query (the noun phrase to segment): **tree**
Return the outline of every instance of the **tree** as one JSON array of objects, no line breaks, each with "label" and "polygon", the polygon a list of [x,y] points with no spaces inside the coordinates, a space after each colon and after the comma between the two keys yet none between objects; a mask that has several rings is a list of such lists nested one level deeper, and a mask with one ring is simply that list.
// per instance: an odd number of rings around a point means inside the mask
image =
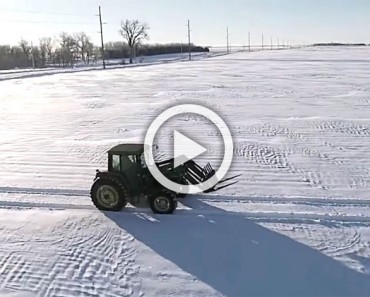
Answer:
[{"label": "tree", "polygon": [[60,35],[60,41],[61,53],[60,51],[61,57],[62,66],[69,65],[73,66],[75,61],[78,49],[77,45],[77,41],[74,38],[74,37],[69,34],[63,31]]},{"label": "tree", "polygon": [[145,39],[149,39],[148,33],[146,32],[150,29],[149,28],[148,24],[140,22],[141,21],[135,20],[128,20],[124,21],[121,21],[121,28],[119,31],[120,33],[127,42],[128,46],[130,50],[130,63],[132,63],[135,51],[138,45],[140,45],[141,41]]},{"label": "tree", "polygon": [[19,43],[20,47],[21,47],[26,58],[29,60],[31,59],[32,63],[32,67],[36,66],[35,65],[34,60],[34,48],[31,43],[31,46],[26,40],[22,38],[20,42]]},{"label": "tree", "polygon": [[90,38],[85,32],[81,32],[79,33],[75,33],[74,35],[74,39],[76,43],[76,45],[81,55],[82,60],[86,63],[88,64],[90,60],[90,58],[92,54],[93,49],[93,45],[91,41],[90,42]]},{"label": "tree", "polygon": [[24,55],[28,58],[30,54],[32,49],[28,42],[27,40],[26,42],[26,40],[22,38],[19,43],[19,44],[23,51]]},{"label": "tree", "polygon": [[39,41],[40,45],[41,55],[46,58],[49,59],[49,63],[52,59],[53,51],[53,41],[51,37],[43,37],[42,39],[41,37]]}]

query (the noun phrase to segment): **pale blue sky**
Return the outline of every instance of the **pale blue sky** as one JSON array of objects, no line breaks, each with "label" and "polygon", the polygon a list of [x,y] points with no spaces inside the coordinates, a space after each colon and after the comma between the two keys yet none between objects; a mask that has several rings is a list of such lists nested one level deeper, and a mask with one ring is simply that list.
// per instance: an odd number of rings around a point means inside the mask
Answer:
[{"label": "pale blue sky", "polygon": [[115,41],[122,40],[118,32],[121,19],[137,19],[147,22],[150,26],[150,43],[187,42],[187,20],[190,19],[192,30],[192,42],[201,45],[226,45],[226,25],[230,29],[230,43],[240,45],[247,44],[248,31],[251,31],[252,43],[260,44],[262,32],[267,43],[271,37],[294,41],[317,42],[365,42],[370,43],[370,0],[60,0],[0,0],[0,24],[2,28],[0,38],[0,43],[15,44],[23,37],[36,43],[39,37],[56,35],[62,31],[70,32],[85,31],[91,36],[94,42],[99,43],[99,30],[97,14],[99,4],[102,8],[103,20],[107,23],[104,27],[105,41]]}]

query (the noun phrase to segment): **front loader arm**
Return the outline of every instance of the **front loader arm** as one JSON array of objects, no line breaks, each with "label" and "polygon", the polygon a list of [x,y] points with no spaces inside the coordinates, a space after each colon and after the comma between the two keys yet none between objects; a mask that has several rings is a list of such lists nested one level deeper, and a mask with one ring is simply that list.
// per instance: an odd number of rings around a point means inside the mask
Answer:
[{"label": "front loader arm", "polygon": [[[195,162],[193,160],[189,160],[183,164],[175,168],[174,167],[174,158],[172,158],[164,161],[156,162],[156,164],[160,171],[171,180],[178,183],[185,184],[196,185],[204,182],[208,180],[215,175],[215,171],[209,163],[203,168]],[[214,186],[212,188],[203,192],[206,193],[213,192],[229,186],[235,184],[237,181],[224,185],[217,187],[219,184],[237,177],[241,175],[237,175],[220,181]]]}]

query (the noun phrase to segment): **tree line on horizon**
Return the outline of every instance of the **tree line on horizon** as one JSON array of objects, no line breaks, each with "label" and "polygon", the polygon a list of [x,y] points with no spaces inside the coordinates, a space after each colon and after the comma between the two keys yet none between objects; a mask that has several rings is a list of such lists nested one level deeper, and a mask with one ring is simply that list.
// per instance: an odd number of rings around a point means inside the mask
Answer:
[{"label": "tree line on horizon", "polygon": [[312,45],[314,46],[367,46],[367,44],[365,43],[341,43],[332,42],[328,43],[316,43]]},{"label": "tree line on horizon", "polygon": [[[18,45],[0,45],[0,69],[4,70],[18,68],[27,68],[31,67],[35,68],[56,67],[73,67],[78,63],[84,65],[88,65],[96,63],[102,56],[102,51],[101,46],[94,45],[90,37],[84,32],[71,33],[61,32],[56,38],[46,37],[39,39],[39,44],[35,45],[23,38],[19,41]],[[108,42],[104,44],[104,57],[106,60],[113,59],[128,59],[129,63],[133,63],[135,57],[186,52],[189,50],[188,45],[179,43],[165,44],[144,44],[143,41],[148,39],[148,34],[149,26],[137,20],[127,20],[121,22],[121,28],[119,32],[124,41]],[[210,50],[206,47],[202,47],[191,44],[189,49],[193,52],[206,52]]]}]

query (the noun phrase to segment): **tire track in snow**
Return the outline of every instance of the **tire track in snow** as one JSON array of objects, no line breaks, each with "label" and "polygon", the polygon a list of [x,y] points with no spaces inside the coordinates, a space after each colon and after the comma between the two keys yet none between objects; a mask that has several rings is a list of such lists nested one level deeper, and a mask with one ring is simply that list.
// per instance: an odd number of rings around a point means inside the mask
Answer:
[{"label": "tire track in snow", "polygon": [[[239,212],[227,212],[233,215],[245,217],[252,221],[259,222],[279,222],[302,223],[307,222],[315,224],[356,225],[370,226],[370,216],[355,216],[337,215],[323,214],[299,213],[260,212],[241,211]],[[51,210],[83,210],[94,213],[101,212],[92,206],[45,204],[21,203],[11,203],[5,202],[0,204],[0,208],[23,209],[30,209],[37,208],[41,209],[45,208]],[[176,212],[174,216],[199,215],[223,215],[227,209],[222,209],[211,211],[188,210],[179,208]],[[140,209],[132,207],[127,207],[121,211],[122,215],[135,215],[146,214],[150,216],[153,215],[150,209]],[[209,203],[208,199],[201,199]]]},{"label": "tire track in snow", "polygon": [[[350,188],[367,188],[370,182],[369,179],[364,178],[368,170],[360,166],[354,166],[345,161],[331,156],[325,153],[310,149],[299,144],[295,144],[295,146],[285,149],[257,143],[246,143],[241,142],[234,150],[235,156],[241,156],[251,162],[257,163],[260,167],[273,168],[283,170],[292,174],[300,176],[299,180],[313,186],[321,188],[325,190],[345,185]],[[303,157],[307,157],[312,159],[311,164],[317,164],[316,168],[300,168],[300,165],[293,161],[288,160],[297,154]],[[319,165],[332,166],[336,170],[327,170],[324,171],[316,169],[323,167]],[[310,164],[306,162],[305,164]]]},{"label": "tire track in snow", "polygon": [[288,139],[293,140],[300,140],[305,142],[309,140],[303,135],[295,131],[288,127],[280,125],[273,125],[266,123],[262,125],[241,126],[233,128],[234,134],[238,136],[255,135],[255,134],[267,137],[282,136]]},{"label": "tire track in snow", "polygon": [[[133,237],[112,223],[108,224],[100,219],[96,221],[89,216],[77,219],[73,216],[53,228],[47,228],[38,232],[26,232],[22,238],[17,236],[17,232],[7,231],[8,235],[6,249],[2,249],[2,243],[0,243],[1,266],[0,271],[0,282],[4,288],[29,291],[43,297],[96,296],[109,296],[113,297],[124,296],[139,296],[140,286],[138,280],[139,266],[135,264],[136,252],[133,245]],[[32,244],[32,250],[27,249]],[[9,246],[13,251],[9,252]],[[47,244],[48,249],[44,250]]]},{"label": "tire track in snow", "polygon": [[368,266],[363,259],[368,259],[370,252],[370,247],[369,242],[362,238],[361,232],[359,230],[356,226],[349,227],[345,225],[336,225],[334,229],[332,225],[315,225],[302,223],[302,224],[278,223],[261,223],[261,225],[292,238],[321,252],[329,256],[362,273],[368,273]]},{"label": "tire track in snow", "polygon": [[291,164],[289,164],[285,153],[277,150],[272,147],[258,144],[246,143],[240,143],[234,150],[234,155],[241,156],[251,161],[253,161],[261,165],[265,165],[269,167],[289,169]]},{"label": "tire track in snow", "polygon": [[325,131],[326,132],[332,132],[341,133],[349,135],[362,136],[370,136],[370,127],[350,121],[333,120],[331,121],[323,121],[307,122],[309,127],[312,128]]},{"label": "tire track in snow", "polygon": [[[306,182],[313,186],[318,186],[325,189],[327,187],[322,179],[320,179],[319,173],[298,168],[288,161],[288,154],[291,153],[291,148],[287,149],[282,149],[258,143],[250,143],[241,141],[234,150],[236,156],[241,156],[251,162],[257,163],[258,165],[267,166],[267,168],[274,168],[281,169],[291,174],[300,174],[300,182]],[[236,134],[239,137],[246,137],[250,135],[259,135],[263,137],[269,138],[277,136],[282,136],[292,141],[296,144],[299,141],[307,142],[309,140],[301,134],[294,131],[287,127],[279,125],[272,125],[267,123],[262,125],[255,125],[243,127],[236,127]],[[307,152],[307,149],[300,152],[303,153]]]},{"label": "tire track in snow", "polygon": [[312,186],[318,187],[323,189],[327,189],[329,184],[331,184],[327,182],[327,177],[323,176],[321,172],[318,172],[311,170],[302,169],[294,165],[288,161],[287,151],[283,151],[273,147],[260,144],[243,143],[239,143],[237,147],[234,150],[234,154],[237,156],[241,156],[252,162],[256,162],[258,165],[265,166],[269,168],[275,168],[286,171],[291,174],[297,174],[300,176],[299,181],[297,178],[297,182],[304,182]]},{"label": "tire track in snow", "polygon": [[[67,189],[37,188],[4,187],[0,187],[0,194],[7,194],[1,199],[8,198],[5,200],[0,200],[0,205],[5,206],[16,206],[18,205],[28,207],[36,207],[41,204],[45,207],[64,207],[69,208],[69,206],[83,209],[86,208],[90,208],[89,205],[83,204],[80,205],[76,203],[74,204],[52,203],[47,202],[48,197],[58,196],[88,198],[83,202],[90,202],[90,192],[87,190]],[[204,201],[215,202],[223,202],[248,203],[290,203],[308,205],[333,206],[355,206],[370,207],[370,200],[364,199],[323,198],[313,197],[280,197],[242,196],[212,195],[202,196],[204,195],[198,197]],[[18,196],[14,197],[18,200],[14,201],[12,194],[21,194],[35,196],[40,196],[46,202],[35,201],[18,201],[22,199]],[[189,195],[189,198],[184,199],[192,199],[193,196],[197,200],[197,195]]]},{"label": "tire track in snow", "polygon": [[[335,155],[331,155],[333,151],[328,151],[328,147],[333,147],[329,139],[326,134],[325,139],[316,133],[313,138],[313,131],[307,130],[307,127],[311,129],[316,127],[316,121],[300,119],[298,116],[294,121],[295,127],[300,129],[300,133],[290,127],[292,119],[284,119],[284,125],[267,123],[244,126],[238,126],[232,129],[234,135],[238,137],[240,146],[251,144],[257,147],[251,149],[260,151],[254,154],[260,156],[248,159],[248,161],[259,165],[260,170],[250,170],[249,175],[251,177],[259,175],[263,178],[273,178],[274,185],[288,186],[292,189],[302,189],[303,183],[309,184],[312,188],[317,188],[326,191],[331,189],[335,190],[344,189],[367,189],[370,183],[370,179],[365,177],[369,175],[369,171],[366,167],[366,161],[370,163],[370,158],[362,161],[365,162],[358,166],[352,163],[352,158],[347,158]],[[285,183],[286,177],[286,173],[300,176],[296,183],[292,181],[288,184]],[[252,183],[254,187],[260,183],[262,187],[266,186],[267,182],[261,183],[252,179],[248,185]],[[366,131],[367,127],[363,125],[354,125],[357,130]],[[274,164],[280,163],[281,170],[272,164],[266,164],[266,160],[271,160]],[[246,157],[245,153],[240,153],[241,149],[237,147],[235,155]],[[280,156],[285,156],[284,165],[280,162],[274,162]],[[340,147],[334,147],[337,149],[343,154],[343,149]],[[253,143],[244,140],[253,138]],[[269,150],[264,157],[263,151]],[[300,156],[308,158],[306,162]],[[278,175],[279,171],[283,174],[280,178]],[[356,134],[355,132],[350,129],[350,132]],[[285,166],[289,170],[283,170]],[[258,139],[262,137],[262,142]],[[276,170],[267,170],[271,168]],[[286,126],[287,122],[290,126]],[[314,166],[307,166],[310,164]],[[273,174],[272,176],[265,176]]]},{"label": "tire track in snow", "polygon": [[[303,197],[260,197],[216,195],[199,196],[193,195],[189,195],[187,199],[199,199],[211,202],[229,202],[231,201],[237,203],[252,203],[256,202],[261,203],[291,203],[309,205],[334,206],[357,206],[370,207],[370,199],[353,199],[331,198]],[[0,187],[0,194],[7,194],[11,195],[16,194],[37,195],[38,196],[43,195],[47,198],[49,196],[84,197],[90,199],[90,192],[87,190],[65,189],[22,188],[18,187]],[[0,205],[5,206],[28,205],[37,207],[39,205],[44,205],[52,207],[53,205],[58,207],[65,205],[62,203],[55,203],[27,202],[15,201],[10,196],[10,199],[4,200],[0,200]],[[90,207],[87,205],[66,204],[66,206],[86,208]],[[19,197],[14,197],[18,200],[19,200]]]},{"label": "tire track in snow", "polygon": [[349,206],[366,207],[370,207],[370,200],[360,199],[349,199],[327,198],[288,197],[264,197],[230,196],[217,196],[219,195],[211,196],[206,197],[202,197],[198,199],[210,202],[233,202],[237,204],[250,203],[276,203],[285,204],[289,203],[296,204],[308,205],[327,206]]},{"label": "tire track in snow", "polygon": [[333,257],[339,257],[359,251],[363,245],[361,240],[361,236],[356,229],[342,229],[342,232],[336,236],[341,238],[335,238],[333,235],[325,238],[322,243],[320,250]]},{"label": "tire track in snow", "polygon": [[85,190],[63,189],[42,188],[20,187],[0,187],[0,193],[19,194],[40,195],[48,195],[52,196],[56,195],[69,196],[89,196],[89,191]]},{"label": "tire track in snow", "polygon": [[298,228],[302,231],[301,237],[306,239],[309,242],[311,242],[311,246],[333,258],[339,258],[358,251],[362,246],[361,236],[356,228],[345,228],[339,226],[338,228],[326,228],[319,232],[315,229],[299,226]]}]

